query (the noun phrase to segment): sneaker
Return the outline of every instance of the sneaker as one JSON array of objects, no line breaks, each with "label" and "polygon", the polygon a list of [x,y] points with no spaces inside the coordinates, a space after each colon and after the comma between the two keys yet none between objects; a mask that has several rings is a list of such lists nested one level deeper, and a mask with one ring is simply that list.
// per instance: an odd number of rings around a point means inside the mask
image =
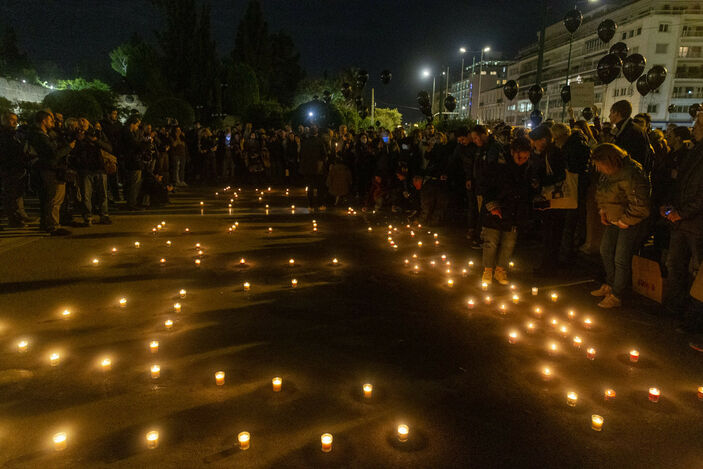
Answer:
[{"label": "sneaker", "polygon": [[604,297],[610,294],[612,291],[611,287],[606,284],[602,284],[600,288],[596,290],[590,292],[591,295],[597,297]]},{"label": "sneaker", "polygon": [[493,269],[489,268],[485,268],[482,277],[482,283],[491,284],[492,282],[493,273]]},{"label": "sneaker", "polygon": [[605,309],[617,307],[621,307],[621,300],[612,294],[613,293],[608,293],[602,301],[597,305],[600,307]]},{"label": "sneaker", "polygon": [[50,230],[50,235],[53,236],[66,236],[72,234],[71,231],[67,230],[63,228],[58,228],[51,231]]},{"label": "sneaker", "polygon": [[505,269],[501,268],[496,268],[494,277],[497,282],[501,285],[508,285],[509,283],[508,279],[507,272]]}]

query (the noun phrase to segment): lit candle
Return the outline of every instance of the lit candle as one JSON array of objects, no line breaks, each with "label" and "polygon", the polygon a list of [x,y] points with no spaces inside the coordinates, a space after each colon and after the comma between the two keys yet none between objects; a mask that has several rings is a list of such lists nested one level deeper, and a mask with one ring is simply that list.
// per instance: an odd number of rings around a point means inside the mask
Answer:
[{"label": "lit candle", "polygon": [[164,264],[165,266],[166,260],[165,258],[161,258],[160,260],[160,264],[163,266]]},{"label": "lit candle", "polygon": [[490,304],[492,300],[490,296],[488,295],[484,297],[484,301],[486,304]]},{"label": "lit candle", "polygon": [[404,258],[404,264],[407,265],[408,265],[410,261],[408,261],[410,260],[406,258],[405,260]]},{"label": "lit candle", "polygon": [[184,231],[185,233],[189,233],[189,229],[187,226]]},{"label": "lit candle", "polygon": [[488,284],[486,282],[482,282],[481,287],[482,291],[487,291],[488,287]]},{"label": "lit candle", "polygon": [[505,304],[500,304],[499,308],[501,313],[502,314],[506,314],[507,310],[507,308]]},{"label": "lit candle", "polygon": [[542,376],[545,381],[549,381],[551,379],[552,373],[551,369],[547,367],[544,367],[542,371]]},{"label": "lit candle", "polygon": [[418,247],[420,247],[421,248],[423,244],[420,240],[418,243]]},{"label": "lit candle", "polygon": [[558,300],[558,294],[556,293],[552,293],[551,295],[551,299],[554,303],[555,302]]},{"label": "lit candle", "polygon": [[416,275],[419,271],[419,265],[415,264],[413,268],[413,271]]},{"label": "lit candle", "polygon": [[514,290],[518,287],[514,284],[510,284],[510,289],[512,290]]},{"label": "lit candle", "polygon": [[528,322],[526,326],[526,328],[527,332],[531,334],[532,333],[534,332],[536,328],[534,323],[532,322]]},{"label": "lit candle", "polygon": [[249,291],[251,286],[249,282],[244,282],[243,286],[244,290],[245,291]]},{"label": "lit candle", "polygon": [[17,344],[18,350],[21,354],[22,353],[26,352],[28,349],[28,341],[24,340],[22,340]]},{"label": "lit candle", "polygon": [[151,341],[149,345],[149,346],[151,353],[157,353],[159,349],[159,342],[157,341]]},{"label": "lit candle", "polygon": [[335,258],[332,260],[332,264],[336,266],[336,264],[337,266],[339,262],[337,258]]},{"label": "lit candle", "polygon": [[118,248],[114,247],[112,249],[112,253],[115,254],[116,254],[118,250],[116,249]]},{"label": "lit candle", "polygon": [[200,249],[201,247],[201,242],[200,244],[199,242],[195,244],[195,247],[196,249]]},{"label": "lit candle", "polygon": [[540,317],[542,313],[542,311],[540,307],[535,307],[534,310],[535,315],[538,317]]},{"label": "lit candle", "polygon": [[559,323],[557,319],[552,319],[550,322],[551,326],[555,328],[558,327]]},{"label": "lit candle", "polygon": [[473,261],[469,261],[468,263],[469,267],[473,267],[474,263]]},{"label": "lit candle", "polygon": [[92,260],[92,264],[96,266],[99,265],[99,259],[97,258],[93,258]]},{"label": "lit candle", "polygon": [[223,371],[219,371],[215,373],[216,386],[223,386],[225,383],[225,372]]},{"label": "lit candle", "polygon": [[173,326],[173,321],[169,319],[164,322],[165,329],[170,330]]},{"label": "lit candle", "polygon": [[291,280],[291,284],[292,288],[296,288],[298,284],[297,278],[296,280],[295,278]]},{"label": "lit candle", "polygon": [[140,248],[140,242],[135,242],[134,245],[135,248]]},{"label": "lit candle", "polygon": [[292,266],[290,267],[294,266],[295,262],[296,261],[292,258],[287,262],[289,262],[289,266]]},{"label": "lit candle", "polygon": [[179,292],[180,299],[181,298],[185,298],[187,293],[185,289],[181,289]]},{"label": "lit candle", "polygon": [[531,289],[531,293],[533,296],[537,296],[538,294],[539,289],[536,287],[532,287]]},{"label": "lit candle", "polygon": [[271,227],[270,228],[269,226],[268,231],[270,234],[273,230],[273,228]]},{"label": "lit candle", "polygon": [[417,259],[417,257],[418,257],[416,253],[413,253],[412,256],[413,259]]},{"label": "lit candle", "polygon": [[508,336],[508,341],[510,344],[514,344],[517,342],[518,336],[517,332],[515,331],[511,331]]},{"label": "lit candle", "polygon": [[630,362],[635,363],[637,363],[639,359],[639,355],[640,355],[638,350],[631,350],[629,356]]},{"label": "lit candle", "polygon": [[199,267],[201,264],[201,259],[195,259],[194,262],[197,267]]},{"label": "lit candle", "polygon": [[272,380],[272,386],[273,392],[280,392],[282,387],[282,378],[280,377],[274,377]]},{"label": "lit candle", "polygon": [[364,396],[366,399],[370,399],[372,396],[373,389],[373,385],[368,383],[363,385],[363,390]]},{"label": "lit candle", "polygon": [[616,393],[615,390],[611,389],[606,389],[604,393],[604,397],[606,401],[608,401],[613,399],[616,397]]},{"label": "lit candle", "polygon": [[558,346],[555,342],[551,342],[548,347],[548,353],[551,355],[555,355],[558,350]]},{"label": "lit candle", "polygon": [[579,336],[575,336],[573,340],[573,343],[574,347],[579,348],[580,348],[582,344],[582,340]]},{"label": "lit candle", "polygon": [[512,296],[512,300],[514,304],[518,304],[519,302],[519,295],[515,294]]},{"label": "lit candle", "polygon": [[584,326],[586,329],[590,329],[592,326],[592,320],[589,318],[585,318],[584,322]]},{"label": "lit candle", "polygon": [[577,393],[572,391],[567,393],[567,404],[572,407],[575,407],[578,399],[578,397]]},{"label": "lit candle", "polygon": [[150,370],[152,380],[153,379],[158,379],[160,376],[160,366],[155,364],[155,365],[152,366]]},{"label": "lit candle", "polygon": [[703,400],[703,386],[699,386],[697,390],[698,391],[697,394],[699,400]]},{"label": "lit candle", "polygon": [[400,424],[397,429],[398,439],[401,442],[405,442],[408,440],[409,432],[409,427],[404,424]]},{"label": "lit candle", "polygon": [[250,436],[249,432],[243,431],[245,432],[240,432],[237,437],[240,449],[243,450],[248,450],[250,446]]},{"label": "lit candle", "polygon": [[176,313],[180,313],[181,311],[181,304],[179,303],[175,303],[173,306],[174,312]]},{"label": "lit candle", "polygon": [[436,263],[433,259],[431,262],[430,260],[430,264],[433,268],[436,264]]},{"label": "lit candle", "polygon": [[101,366],[103,371],[107,371],[111,369],[111,359],[107,358],[104,358],[101,363]]},{"label": "lit candle", "polygon": [[146,434],[147,447],[150,449],[156,449],[158,445],[159,435],[158,431],[151,431]]},{"label": "lit candle", "polygon": [[127,301],[127,299],[125,298],[121,298],[119,301],[120,308],[121,307],[126,307]]},{"label": "lit candle", "polygon": [[71,311],[67,309],[66,309],[62,312],[62,316],[64,319],[68,319],[71,315]]},{"label": "lit candle", "polygon": [[595,415],[592,415],[592,429],[599,432],[602,431],[604,420],[602,416],[593,414]]},{"label": "lit candle", "polygon": [[659,400],[661,393],[659,389],[654,387],[650,388],[649,389],[649,400],[652,402],[657,403]]},{"label": "lit candle", "polygon": [[321,448],[323,452],[330,452],[332,449],[333,437],[330,433],[325,433],[321,435]]},{"label": "lit candle", "polygon": [[453,287],[454,283],[453,279],[448,279],[447,282],[448,287]]},{"label": "lit candle", "polygon": [[372,231],[372,227],[368,227],[368,231],[371,232]]},{"label": "lit candle", "polygon": [[509,264],[509,269],[511,270],[513,269],[515,265],[513,261],[510,261]]},{"label": "lit candle", "polygon": [[171,247],[172,244],[170,240],[167,240],[166,242],[166,246],[169,247]]},{"label": "lit candle", "polygon": [[50,365],[53,367],[58,365],[60,360],[60,356],[59,353],[52,353],[50,356]]},{"label": "lit candle", "polygon": [[467,303],[468,303],[468,307],[469,309],[473,309],[475,305],[474,299],[472,298],[470,299],[469,299]]},{"label": "lit candle", "polygon": [[467,269],[463,268],[465,269],[462,269],[462,276],[464,277],[466,276],[468,272],[467,273]]},{"label": "lit candle", "polygon": [[596,352],[595,348],[592,347],[587,349],[587,358],[590,360],[594,360],[595,358]]},{"label": "lit candle", "polygon": [[200,205],[203,206],[204,204],[203,200],[202,202],[201,200]]},{"label": "lit candle", "polygon": [[54,450],[57,451],[62,451],[66,449],[67,445],[67,434],[64,432],[60,432],[53,435]]},{"label": "lit candle", "polygon": [[569,331],[567,326],[561,326],[560,331],[560,335],[561,333],[562,337],[567,337]]}]

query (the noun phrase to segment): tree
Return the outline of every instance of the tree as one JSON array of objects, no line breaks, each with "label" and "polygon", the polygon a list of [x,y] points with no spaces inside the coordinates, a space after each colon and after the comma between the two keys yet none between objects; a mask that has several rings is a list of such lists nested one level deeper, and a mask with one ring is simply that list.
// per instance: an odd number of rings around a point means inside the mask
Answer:
[{"label": "tree", "polygon": [[374,119],[380,122],[381,126],[386,129],[392,130],[401,125],[402,119],[402,115],[397,109],[381,108],[375,108],[375,114]]},{"label": "tree", "polygon": [[126,92],[138,94],[143,103],[148,105],[165,96],[171,95],[171,88],[160,67],[161,59],[153,48],[138,37],[136,35],[130,42],[131,46],[127,72],[125,79]]},{"label": "tree", "polygon": [[103,117],[104,112],[96,99],[89,93],[84,90],[80,91],[70,90],[58,90],[47,95],[42,102],[42,106],[50,108],[54,111],[61,113],[68,117],[84,117],[91,121],[95,121]]},{"label": "tree", "polygon": [[271,36],[271,75],[269,81],[269,91],[268,95],[272,98],[276,99],[282,104],[286,106],[291,106],[298,86],[305,74],[299,63],[300,55],[296,49],[292,38],[283,32],[279,32]]},{"label": "tree", "polygon": [[14,107],[11,101],[6,98],[0,96],[0,116],[1,116],[6,113],[9,112],[13,111]]},{"label": "tree", "polygon": [[223,92],[222,104],[224,112],[235,115],[242,116],[250,106],[259,102],[260,96],[256,75],[250,66],[243,63],[232,63],[227,65],[226,78],[226,82],[227,86]]},{"label": "tree", "polygon": [[259,0],[249,0],[245,13],[238,26],[235,39],[235,47],[231,54],[234,62],[241,62],[251,67],[255,73],[258,80],[259,90],[263,95],[267,95],[270,86],[269,79],[271,72],[271,42],[268,33],[268,26],[264,18]]},{"label": "tree", "polygon": [[7,27],[0,36],[0,76],[4,76],[14,78],[28,78],[32,79],[36,76],[36,72],[32,70],[31,65],[26,53],[20,52],[18,45],[17,35],[13,27]]},{"label": "tree", "polygon": [[144,121],[157,126],[163,126],[167,124],[170,119],[176,119],[181,127],[189,127],[195,122],[195,114],[193,109],[187,101],[178,98],[168,97],[157,101],[149,106],[144,116]]},{"label": "tree", "polygon": [[267,129],[272,128],[281,128],[284,123],[284,114],[282,106],[277,101],[263,101],[249,106],[243,116],[245,121],[251,123],[256,128],[263,128]]},{"label": "tree", "polygon": [[120,45],[109,53],[109,55],[111,62],[111,68],[116,72],[123,77],[126,77],[129,63],[129,57],[131,52],[129,43],[125,43]]}]

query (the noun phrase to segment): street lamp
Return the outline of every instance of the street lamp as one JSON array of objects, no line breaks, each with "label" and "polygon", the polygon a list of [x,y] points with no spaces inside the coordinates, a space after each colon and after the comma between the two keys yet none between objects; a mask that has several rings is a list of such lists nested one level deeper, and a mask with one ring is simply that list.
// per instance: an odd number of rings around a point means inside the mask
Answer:
[{"label": "street lamp", "polygon": [[433,111],[435,93],[436,77],[430,70],[431,69],[424,69],[422,72],[422,76],[425,78],[432,76],[433,81],[432,92],[431,110]]},{"label": "street lamp", "polygon": [[[484,47],[481,51],[480,64],[479,73],[478,94],[478,99],[477,97],[479,108],[481,104],[480,100],[481,90],[482,68],[484,59],[484,55],[485,53],[491,51],[490,47]],[[477,119],[477,121],[479,120],[481,119]],[[473,74],[473,69],[472,72]]]}]

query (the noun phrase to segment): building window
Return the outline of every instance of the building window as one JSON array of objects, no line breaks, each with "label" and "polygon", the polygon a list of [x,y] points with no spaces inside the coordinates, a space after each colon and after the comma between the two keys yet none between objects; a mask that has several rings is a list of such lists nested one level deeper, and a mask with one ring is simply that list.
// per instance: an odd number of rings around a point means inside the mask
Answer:
[{"label": "building window", "polygon": [[665,33],[669,31],[669,24],[661,23],[663,24],[659,24],[659,32],[661,32]]},{"label": "building window", "polygon": [[623,32],[625,33],[622,33],[622,35],[621,39],[623,40],[627,39],[627,32]]},{"label": "building window", "polygon": [[656,114],[658,111],[658,104],[649,104],[647,107],[647,112],[651,114]]},{"label": "building window", "polygon": [[668,49],[668,44],[664,43],[660,44],[656,44],[656,46],[655,53],[660,54],[666,54]]},{"label": "building window", "polygon": [[629,33],[629,37],[632,38],[634,36],[634,32],[636,31],[632,30]]},{"label": "building window", "polygon": [[637,30],[637,34],[638,36],[641,35],[642,31],[642,27],[639,27]]}]

